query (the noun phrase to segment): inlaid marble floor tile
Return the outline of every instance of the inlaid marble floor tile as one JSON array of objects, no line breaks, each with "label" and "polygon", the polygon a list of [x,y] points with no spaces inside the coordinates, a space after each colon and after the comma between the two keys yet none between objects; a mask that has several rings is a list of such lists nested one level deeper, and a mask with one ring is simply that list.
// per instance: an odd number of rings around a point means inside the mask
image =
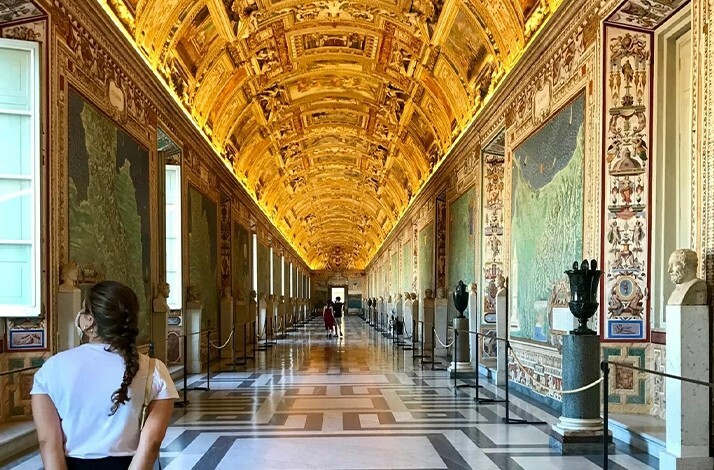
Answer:
[{"label": "inlaid marble floor tile", "polygon": [[[556,470],[587,470],[601,468],[598,457],[561,457],[548,447],[550,426],[505,425],[502,421],[506,411],[503,404],[478,405],[474,402],[475,388],[460,388],[454,393],[454,381],[445,372],[421,367],[410,351],[402,351],[355,316],[345,318],[346,339],[338,340],[325,338],[321,318],[298,328],[267,351],[257,352],[255,360],[232,371],[232,365],[224,363],[213,365],[209,391],[188,391],[188,407],[175,411],[162,448],[161,461],[165,470],[215,469],[301,470],[345,469]],[[614,469],[651,470],[658,466],[656,459],[638,454],[630,455],[634,450],[621,444],[610,460]],[[512,393],[510,411],[512,417],[533,416],[552,424],[559,417]],[[36,452],[0,470],[39,470],[42,462]],[[189,387],[209,385],[205,373],[188,377]],[[481,393],[491,397],[504,393],[483,379]],[[471,378],[456,383],[474,383]]]}]

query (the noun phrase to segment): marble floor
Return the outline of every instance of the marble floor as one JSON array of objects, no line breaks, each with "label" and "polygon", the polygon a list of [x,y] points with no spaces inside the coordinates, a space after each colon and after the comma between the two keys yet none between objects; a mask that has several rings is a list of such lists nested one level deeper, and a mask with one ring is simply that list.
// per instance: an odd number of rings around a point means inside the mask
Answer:
[{"label": "marble floor", "polygon": [[[433,371],[412,358],[412,352],[394,348],[391,342],[354,315],[345,320],[346,337],[338,340],[324,337],[321,319],[316,319],[294,332],[244,366],[224,365],[210,377],[210,391],[188,391],[188,406],[176,410],[162,448],[161,461],[164,470],[195,469],[269,469],[283,470],[364,469],[433,469],[586,470],[602,468],[600,456],[559,456],[548,447],[550,425],[507,425],[502,422],[504,404],[475,404],[473,387],[454,388],[445,371]],[[617,452],[610,457],[610,470],[640,470],[658,468],[658,460],[618,442]],[[516,396],[511,396],[511,416],[554,423],[557,417]],[[42,467],[36,452],[4,468],[18,470],[35,470]],[[207,386],[205,374],[188,378],[189,388]],[[492,396],[493,386],[485,385],[484,395]]]}]

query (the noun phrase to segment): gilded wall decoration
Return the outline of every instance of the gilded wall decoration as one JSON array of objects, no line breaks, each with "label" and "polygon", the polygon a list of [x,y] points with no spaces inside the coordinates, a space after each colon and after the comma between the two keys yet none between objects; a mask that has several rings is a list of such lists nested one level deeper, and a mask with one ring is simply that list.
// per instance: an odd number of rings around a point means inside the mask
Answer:
[{"label": "gilded wall decoration", "polygon": [[687,4],[689,0],[626,0],[605,20],[609,23],[618,24],[627,27],[652,30],[663,23],[680,8]]},{"label": "gilded wall decoration", "polygon": [[445,195],[437,197],[435,207],[436,207],[435,222],[435,257],[436,263],[435,280],[436,288],[446,288],[447,276],[446,268],[447,264],[447,242],[446,238],[447,234],[447,207]]},{"label": "gilded wall decoration", "polygon": [[648,235],[651,167],[649,149],[651,145],[652,67],[652,35],[605,24],[604,32],[605,50],[605,79],[603,116],[605,123],[603,187],[605,191],[603,209],[604,291],[606,314],[603,318],[601,334],[605,340],[647,340],[649,336],[649,300],[646,295],[649,288],[650,239]]},{"label": "gilded wall decoration", "polygon": [[482,294],[484,301],[482,322],[489,323],[495,323],[495,299],[497,291],[496,282],[497,277],[504,273],[503,264],[504,223],[503,209],[505,146],[505,132],[501,132],[493,141],[486,145],[481,156],[483,163],[483,190],[481,195],[482,211],[482,237],[481,241],[482,261],[481,278]]},{"label": "gilded wall decoration", "polygon": [[0,23],[12,22],[22,20],[43,16],[43,12],[31,1],[25,0],[4,0],[0,5]]},{"label": "gilded wall decoration", "polygon": [[[469,120],[516,61],[533,33],[561,2],[557,0],[542,0],[537,7],[530,1],[502,0],[486,8],[472,0],[462,4],[430,0],[415,1],[410,6],[366,0],[352,3],[283,1],[275,3],[250,0],[224,1],[221,6],[206,0],[170,3],[148,0],[137,7],[129,0],[109,0],[100,7],[127,31],[135,46],[171,89],[173,98],[187,111],[218,154],[274,224],[305,260],[316,268],[326,267],[327,259],[316,248],[319,239],[328,253],[337,247],[350,254],[354,266],[361,269],[377,252],[400,215]],[[366,215],[379,222],[353,238],[327,219],[328,208],[339,207],[357,220]],[[316,157],[307,141],[322,136],[354,135],[357,139],[337,144],[335,154],[345,158]],[[367,165],[372,155],[361,150],[367,143],[383,147],[385,154],[381,166]],[[299,223],[310,215],[316,218],[311,230]],[[325,190],[324,182],[343,188],[340,192]],[[411,140],[402,138],[407,125]],[[349,206],[356,198],[365,204]],[[280,211],[289,204],[292,211]]]}]

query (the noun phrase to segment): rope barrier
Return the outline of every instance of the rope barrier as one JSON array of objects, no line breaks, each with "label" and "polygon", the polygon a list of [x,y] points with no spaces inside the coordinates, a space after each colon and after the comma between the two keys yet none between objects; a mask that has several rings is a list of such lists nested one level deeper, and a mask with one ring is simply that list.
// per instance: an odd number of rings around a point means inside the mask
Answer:
[{"label": "rope barrier", "polygon": [[454,344],[455,340],[451,340],[453,341],[451,343],[447,345],[442,342],[438,336],[438,335],[435,331],[434,334],[437,340],[441,345],[443,347],[448,349],[449,348]]},{"label": "rope barrier", "polygon": [[522,363],[509,342],[508,347],[511,355],[519,368],[530,377],[534,385],[541,388],[543,390],[564,394],[575,394],[589,389],[601,383],[604,379],[602,377],[591,383],[576,389],[570,390],[559,390],[542,384],[537,377],[532,374]]},{"label": "rope barrier", "polygon": [[216,349],[220,350],[226,347],[232,338],[233,336],[233,332],[232,330],[228,338],[224,344],[220,346],[215,345],[213,342],[209,340],[209,344]]}]

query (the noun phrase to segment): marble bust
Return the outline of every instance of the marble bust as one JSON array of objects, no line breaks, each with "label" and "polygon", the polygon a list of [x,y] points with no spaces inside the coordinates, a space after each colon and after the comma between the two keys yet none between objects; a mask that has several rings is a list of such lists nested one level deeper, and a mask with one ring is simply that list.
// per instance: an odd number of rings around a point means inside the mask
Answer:
[{"label": "marble bust", "polygon": [[446,298],[445,297],[445,292],[443,287],[438,287],[436,292],[437,298],[442,299]]},{"label": "marble bust", "polygon": [[413,291],[410,295],[410,299],[413,301],[417,300],[417,294],[414,292]]},{"label": "marble bust", "polygon": [[251,302],[255,302],[257,297],[257,292],[254,290],[250,290],[249,297]]},{"label": "marble bust", "polygon": [[474,294],[475,295],[478,293],[477,288],[477,283],[475,282],[471,283],[469,285],[470,294]]},{"label": "marble bust", "polygon": [[433,299],[433,291],[431,288],[427,288],[426,290],[425,288],[425,298],[429,299]]},{"label": "marble bust", "polygon": [[59,292],[79,292],[80,290],[77,286],[77,282],[79,271],[77,263],[73,261],[61,265],[60,270],[60,277],[61,283],[59,287]]},{"label": "marble bust", "polygon": [[667,301],[667,305],[707,305],[707,284],[701,279],[697,278],[696,274],[698,262],[698,258],[695,251],[688,249],[676,249],[669,258],[669,263],[668,272],[672,281],[675,285],[675,288]]},{"label": "marble bust", "polygon": [[221,298],[226,299],[231,298],[232,296],[232,290],[230,285],[225,285],[222,287]]},{"label": "marble bust", "polygon": [[496,278],[495,283],[497,291],[497,295],[506,295],[506,281],[505,277],[501,274],[499,274]]},{"label": "marble bust", "polygon": [[167,300],[170,294],[170,285],[165,282],[160,282],[157,286],[157,294],[153,301],[153,312],[158,313],[168,313],[170,310]]},{"label": "marble bust", "polygon": [[187,298],[186,307],[190,309],[198,309],[202,308],[202,304],[199,292],[197,286],[188,286],[187,291]]}]

